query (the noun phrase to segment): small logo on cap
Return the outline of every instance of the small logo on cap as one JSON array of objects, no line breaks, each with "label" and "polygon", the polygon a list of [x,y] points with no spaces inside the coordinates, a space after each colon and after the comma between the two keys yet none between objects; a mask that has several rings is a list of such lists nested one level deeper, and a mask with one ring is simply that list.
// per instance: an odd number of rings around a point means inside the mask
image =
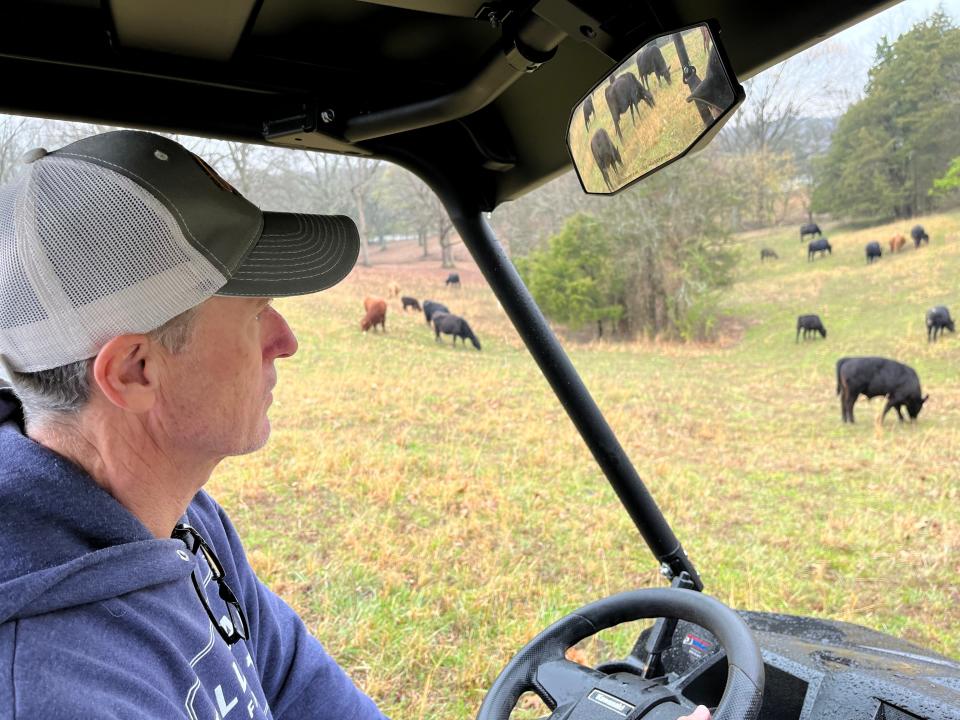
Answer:
[{"label": "small logo on cap", "polygon": [[166,161],[170,158],[167,154],[158,149],[153,152],[154,156],[158,159],[162,161]]},{"label": "small logo on cap", "polygon": [[204,171],[221,189],[229,191],[238,196],[241,194],[236,189],[225,180],[217,174],[215,170],[198,156],[191,153],[193,158]]}]

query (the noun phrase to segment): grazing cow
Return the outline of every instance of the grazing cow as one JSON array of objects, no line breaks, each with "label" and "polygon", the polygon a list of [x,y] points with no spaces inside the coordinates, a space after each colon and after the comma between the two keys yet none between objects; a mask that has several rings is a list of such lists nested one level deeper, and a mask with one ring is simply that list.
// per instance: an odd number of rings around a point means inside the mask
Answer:
[{"label": "grazing cow", "polygon": [[914,242],[915,248],[919,248],[922,243],[929,244],[929,237],[924,229],[921,225],[916,225],[911,230],[911,236]]},{"label": "grazing cow", "polygon": [[400,288],[399,284],[395,281],[391,280],[387,285],[388,297],[398,297],[400,293]]},{"label": "grazing cow", "polygon": [[437,341],[440,341],[440,335],[441,333],[453,336],[453,344],[455,347],[457,337],[461,338],[464,345],[469,338],[476,350],[481,350],[481,345],[467,322],[461,317],[445,312],[436,312],[433,316],[433,322]]},{"label": "grazing cow", "polygon": [[670,71],[663,57],[661,50],[654,43],[642,49],[636,59],[639,79],[645,89],[649,90],[649,86],[648,75],[655,74],[658,81],[658,85],[662,87],[664,79],[669,86],[671,83]]},{"label": "grazing cow", "polygon": [[800,241],[802,242],[807,235],[814,236],[814,235],[821,236],[823,235],[819,227],[816,223],[808,223],[801,226],[800,231]]},{"label": "grazing cow", "polygon": [[429,300],[425,300],[423,304],[423,310],[426,322],[429,326],[431,322],[432,317],[435,313],[440,312],[449,313],[449,309],[445,305]]},{"label": "grazing cow", "polygon": [[866,258],[866,262],[869,264],[882,257],[882,249],[880,243],[875,241],[872,241],[867,244],[865,248]]},{"label": "grazing cow", "polygon": [[928,342],[937,340],[938,331],[941,336],[945,329],[955,333],[955,325],[950,315],[948,308],[944,306],[936,306],[927,311],[925,318],[928,336]]},{"label": "grazing cow", "polygon": [[808,245],[808,261],[813,261],[817,253],[827,253],[832,255],[832,248],[827,237],[823,237],[812,241]]},{"label": "grazing cow", "polygon": [[453,285],[460,288],[461,284],[460,277],[458,273],[452,273],[454,272],[448,274],[448,277],[446,278],[445,285],[448,286]]},{"label": "grazing cow", "polygon": [[[711,125],[711,119],[716,119],[734,104],[735,98],[733,90],[727,77],[718,53],[715,48],[709,54],[706,72],[701,83],[691,90],[691,94],[686,98],[687,102],[696,101],[700,107],[701,117],[706,125]],[[709,115],[704,115],[702,110],[705,107]]]},{"label": "grazing cow", "polygon": [[592,137],[590,143],[593,156],[608,189],[612,191],[614,187],[608,175],[608,170],[612,169],[618,176],[623,171],[624,166],[619,152],[604,128],[599,128]]},{"label": "grazing cow", "polygon": [[402,307],[403,311],[406,313],[408,307],[412,307],[415,311],[420,311],[421,307],[417,299],[407,296],[401,297]]},{"label": "grazing cow", "polygon": [[915,421],[923,405],[929,396],[921,396],[920,382],[917,373],[908,366],[890,359],[878,357],[852,357],[839,359],[836,366],[837,378],[837,394],[841,396],[842,421],[854,423],[853,406],[861,393],[869,399],[878,396],[887,396],[887,401],[879,421],[881,425],[889,409],[896,409],[900,422],[904,420],[900,407],[906,407],[911,422]]},{"label": "grazing cow", "polygon": [[628,112],[635,125],[640,113],[640,101],[646,102],[651,108],[655,106],[654,97],[646,90],[632,73],[627,72],[617,78],[611,76],[609,85],[604,89],[605,98],[619,139],[623,143],[623,138],[620,126],[620,117]]},{"label": "grazing cow", "polygon": [[363,332],[367,332],[372,326],[375,332],[378,324],[385,333],[385,320],[387,309],[387,304],[385,300],[380,298],[365,297],[364,302],[365,315],[361,322],[361,328]]},{"label": "grazing cow", "polygon": [[905,237],[901,234],[897,234],[889,239],[889,245],[891,253],[895,253],[900,251],[905,245],[906,241]]},{"label": "grazing cow", "polygon": [[584,102],[583,109],[585,128],[588,129],[590,117],[595,114],[595,110],[592,95],[588,95]]},{"label": "grazing cow", "polygon": [[767,248],[762,248],[760,254],[761,263],[767,258],[778,259],[778,255],[774,250]]},{"label": "grazing cow", "polygon": [[799,342],[801,331],[803,332],[803,339],[806,340],[809,335],[819,333],[824,339],[828,334],[818,315],[813,314],[799,316],[797,322],[797,334],[795,342]]}]

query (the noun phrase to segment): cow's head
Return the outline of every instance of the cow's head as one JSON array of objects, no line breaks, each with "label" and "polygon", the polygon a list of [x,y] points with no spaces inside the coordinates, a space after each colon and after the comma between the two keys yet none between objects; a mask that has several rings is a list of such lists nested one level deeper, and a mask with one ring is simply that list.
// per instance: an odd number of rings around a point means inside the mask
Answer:
[{"label": "cow's head", "polygon": [[912,398],[908,400],[906,404],[909,417],[910,417],[911,421],[915,421],[924,404],[928,399],[930,395],[926,395],[920,398]]}]

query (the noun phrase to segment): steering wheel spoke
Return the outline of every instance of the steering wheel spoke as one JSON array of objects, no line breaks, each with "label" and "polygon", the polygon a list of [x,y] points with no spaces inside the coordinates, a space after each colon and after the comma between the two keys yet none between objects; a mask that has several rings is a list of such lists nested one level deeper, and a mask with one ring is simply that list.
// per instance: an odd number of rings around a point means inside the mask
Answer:
[{"label": "steering wheel spoke", "polygon": [[[589,692],[604,678],[605,674],[566,659],[544,663],[537,668],[534,680],[535,684],[535,690],[544,702],[554,707],[560,706],[577,701]],[[544,697],[542,693],[546,693],[548,697]]]}]

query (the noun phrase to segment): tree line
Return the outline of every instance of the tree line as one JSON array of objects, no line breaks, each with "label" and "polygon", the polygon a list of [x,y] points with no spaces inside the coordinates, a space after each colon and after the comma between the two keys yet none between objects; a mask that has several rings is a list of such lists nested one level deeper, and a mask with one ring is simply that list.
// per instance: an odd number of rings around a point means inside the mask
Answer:
[{"label": "tree line", "polygon": [[[573,172],[497,209],[489,219],[542,308],[553,321],[574,328],[591,328],[596,336],[707,339],[716,327],[720,294],[730,281],[737,254],[731,236],[741,230],[813,219],[814,213],[846,218],[885,220],[915,215],[960,201],[960,53],[960,30],[939,10],[893,41],[884,38],[878,45],[863,96],[853,101],[842,93],[838,76],[849,66],[841,44],[826,42],[745,82],[749,99],[704,153],[677,163],[610,199],[584,195]],[[262,207],[280,211],[348,214],[356,220],[361,233],[361,264],[368,264],[394,238],[417,238],[424,259],[436,262],[432,249],[439,249],[441,266],[452,267],[455,235],[449,216],[428,186],[403,169],[372,159],[174,136],[180,142],[209,161],[240,192]],[[55,148],[105,128],[82,124],[0,116],[0,182],[16,173],[18,157],[35,146]]]}]

